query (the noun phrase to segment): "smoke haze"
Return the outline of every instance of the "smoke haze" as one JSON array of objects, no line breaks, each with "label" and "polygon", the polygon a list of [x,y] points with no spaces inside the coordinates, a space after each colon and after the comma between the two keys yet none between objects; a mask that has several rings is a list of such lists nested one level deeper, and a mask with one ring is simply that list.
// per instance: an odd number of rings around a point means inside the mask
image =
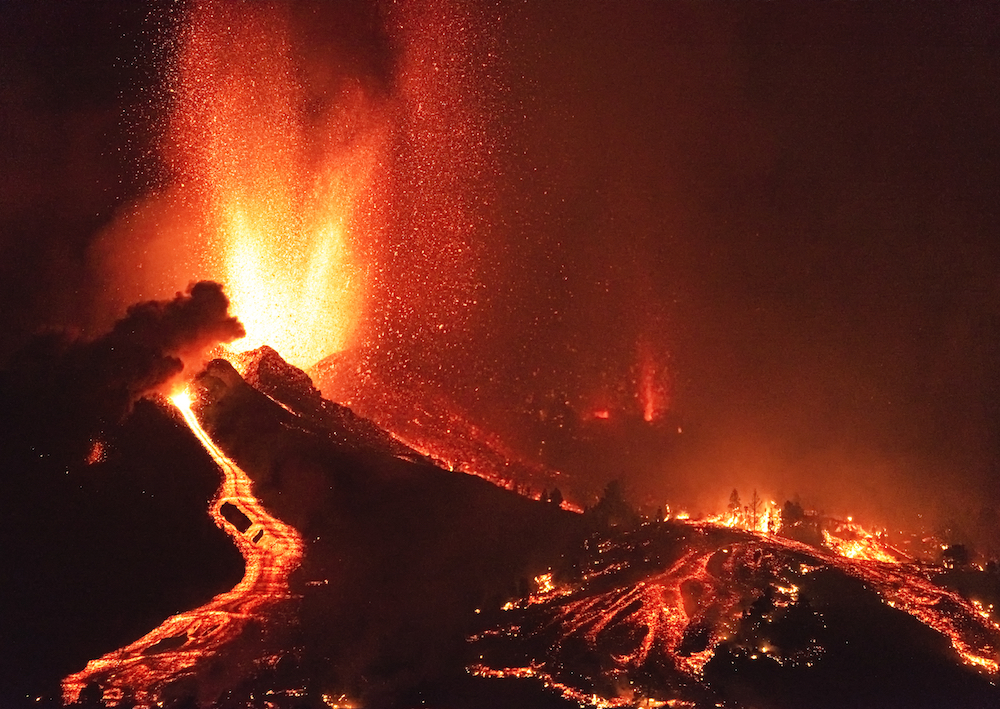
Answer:
[{"label": "smoke haze", "polygon": [[[290,131],[295,169],[277,181],[290,206],[280,229],[308,231],[316,213],[337,223],[342,267],[328,269],[344,319],[333,346],[353,352],[355,406],[378,400],[378,388],[428,383],[518,449],[568,473],[585,492],[622,475],[639,501],[719,508],[735,486],[879,521],[995,529],[1000,449],[1000,289],[997,285],[996,188],[1000,174],[1000,66],[995,8],[834,3],[804,7],[582,2],[556,8],[458,1],[449,3],[254,3],[225,18],[268,33],[268,51],[287,63]],[[111,3],[92,14],[44,3],[4,10],[4,201],[0,204],[5,352],[22,342],[37,324],[105,328],[133,301],[167,297],[194,278],[229,279],[217,227],[233,193],[244,202],[263,193],[261,184],[205,178],[219,163],[189,149],[218,144],[197,112],[184,114],[176,96],[186,21],[221,6],[168,4],[145,17],[126,3]],[[273,175],[258,144],[233,159]],[[270,76],[248,45],[244,78]],[[178,116],[197,118],[179,133]],[[658,415],[644,421],[650,399]]]},{"label": "smoke haze", "polygon": [[189,378],[202,367],[209,351],[246,334],[241,324],[227,312],[229,303],[218,283],[203,281],[189,285],[188,290],[167,301],[150,301],[133,305],[110,331],[94,339],[75,338],[61,331],[38,336],[15,355],[0,382],[10,429],[4,433],[17,441],[16,431],[28,437],[17,445],[38,444],[40,451],[74,447],[102,434],[104,428],[118,424],[138,399],[152,393],[168,394],[170,385],[185,373]]}]

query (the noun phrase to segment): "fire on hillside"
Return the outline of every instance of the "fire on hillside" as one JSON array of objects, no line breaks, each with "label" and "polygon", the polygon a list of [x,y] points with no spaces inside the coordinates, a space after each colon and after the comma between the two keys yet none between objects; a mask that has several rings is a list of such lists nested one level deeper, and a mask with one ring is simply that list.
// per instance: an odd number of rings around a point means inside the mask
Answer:
[{"label": "fire on hillside", "polygon": [[[590,533],[576,536],[583,546],[549,558],[549,568],[534,576],[535,587],[482,614],[484,626],[469,639],[478,660],[467,665],[472,677],[537,681],[574,703],[597,706],[703,706],[726,685],[725,663],[769,663],[789,671],[834,666],[845,661],[837,647],[841,621],[833,620],[845,583],[850,603],[863,607],[871,596],[884,608],[867,613],[902,613],[949,642],[954,663],[967,665],[991,680],[997,674],[1000,628],[987,601],[972,600],[948,585],[943,566],[917,560],[853,521],[817,516],[788,501],[782,509],[755,496],[747,506],[739,505],[735,490],[726,512],[697,520],[684,513],[643,522],[622,497],[620,485],[610,484],[601,501],[587,511],[572,513]],[[299,612],[287,579],[310,549],[295,530],[268,514],[254,495],[249,476],[215,444],[198,421],[187,390],[171,399],[190,429],[224,473],[224,482],[210,509],[218,525],[228,531],[247,560],[247,573],[238,586],[201,607],[172,617],[138,641],[94,661],[64,681],[65,701],[74,701],[89,682],[101,687],[105,702],[138,701],[143,707],[169,701],[180,677],[197,678],[201,701],[212,702],[223,688],[205,680],[214,664],[232,661],[248,648],[245,625],[252,622],[258,633],[294,619]],[[361,422],[331,425],[330,408],[301,373],[265,349],[242,363],[260,388],[257,396],[284,421],[279,427],[330,433],[364,429]],[[364,444],[388,457],[429,466],[430,462],[371,427]],[[209,407],[219,407],[216,379],[239,376],[221,361],[197,388]],[[297,594],[307,596],[327,587],[332,569],[324,565],[322,582],[297,583]],[[251,639],[247,668],[261,661],[265,645]],[[266,651],[278,659],[290,650],[278,647]],[[235,422],[253,415],[250,410],[237,409]],[[300,646],[294,652],[301,657],[316,651]],[[554,508],[550,501],[534,501],[539,508]]]},{"label": "fire on hillside", "polygon": [[[0,204],[5,305],[18,304],[10,368],[0,371],[0,470],[0,541],[20,573],[4,628],[2,703],[62,681],[58,700],[80,706],[245,708],[565,706],[773,707],[777,709],[998,704],[1000,578],[996,565],[1000,334],[993,217],[995,68],[982,17],[831,5],[802,18],[770,18],[759,8],[583,2],[565,14],[535,4],[439,0],[157,0],[142,25],[134,2],[102,2],[99,11],[1,8],[0,34],[14,50],[0,90],[14,127],[0,138],[13,163]],[[114,61],[119,76],[143,86],[133,94],[73,59],[123,22],[142,48]],[[135,122],[114,146],[102,140],[122,113]],[[116,189],[113,173],[134,157],[136,175]],[[47,667],[22,682],[19,654]],[[718,491],[753,482],[752,499]]]}]

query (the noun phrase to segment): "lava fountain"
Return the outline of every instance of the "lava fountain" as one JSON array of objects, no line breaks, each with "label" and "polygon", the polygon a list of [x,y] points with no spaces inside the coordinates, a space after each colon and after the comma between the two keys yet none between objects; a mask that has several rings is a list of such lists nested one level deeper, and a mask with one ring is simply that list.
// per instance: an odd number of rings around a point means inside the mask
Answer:
[{"label": "lava fountain", "polygon": [[159,112],[159,187],[120,213],[114,224],[101,236],[90,255],[103,280],[115,285],[101,296],[109,313],[131,302],[168,295],[194,279],[223,282],[234,313],[246,327],[247,336],[229,347],[238,352],[269,344],[295,365],[307,366],[347,346],[354,333],[368,290],[368,279],[357,252],[374,166],[385,148],[386,116],[378,90],[339,66],[338,57],[303,59],[297,51],[294,10],[279,3],[192,2],[177,26],[166,58],[162,99],[150,109]]},{"label": "lava fountain", "polygon": [[202,255],[217,278],[226,284],[234,312],[244,324],[249,335],[234,345],[238,352],[268,343],[294,364],[307,365],[346,345],[364,287],[352,261],[347,232],[356,198],[371,167],[372,144],[378,140],[377,132],[358,125],[358,117],[368,114],[360,87],[342,86],[336,114],[311,121],[302,109],[308,98],[292,56],[290,18],[277,7],[240,4],[203,3],[196,5],[181,34],[172,80],[175,102],[170,127],[170,160],[179,184],[191,187],[202,208],[207,248]]},{"label": "lava fountain", "polygon": [[410,347],[423,336],[442,339],[477,307],[476,244],[484,221],[495,138],[487,130],[481,77],[492,60],[482,17],[456,3],[407,2],[361,18],[320,3],[268,3],[197,0],[188,5],[161,60],[166,70],[161,99],[149,109],[158,114],[157,189],[123,211],[92,248],[91,257],[102,281],[114,284],[99,295],[98,310],[108,315],[132,302],[165,297],[195,279],[222,282],[248,337],[230,346],[237,353],[268,344],[292,364],[306,369],[330,355],[355,346],[381,351]]}]

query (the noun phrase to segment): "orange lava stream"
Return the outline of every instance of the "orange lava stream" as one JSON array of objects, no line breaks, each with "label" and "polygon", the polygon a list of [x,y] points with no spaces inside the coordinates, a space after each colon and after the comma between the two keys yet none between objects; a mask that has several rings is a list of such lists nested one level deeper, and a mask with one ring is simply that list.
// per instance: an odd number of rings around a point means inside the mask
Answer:
[{"label": "orange lava stream", "polygon": [[[544,686],[560,693],[563,698],[577,703],[581,707],[592,706],[598,709],[614,709],[637,706],[633,697],[602,697],[596,694],[582,692],[564,683],[558,681],[538,665],[500,670],[495,670],[480,664],[469,666],[468,671],[475,676],[491,678],[533,678],[539,680]],[[641,707],[668,707],[680,709],[693,709],[696,705],[692,702],[681,700],[660,700],[649,698],[643,698]]]},{"label": "orange lava stream", "polygon": [[[640,582],[576,600],[562,601],[555,592],[549,596],[556,602],[544,622],[545,627],[558,627],[558,637],[548,653],[554,661],[534,663],[526,667],[491,668],[481,664],[469,667],[470,673],[486,677],[535,677],[570,701],[601,708],[636,706],[636,698],[626,683],[619,687],[617,697],[579,691],[553,677],[552,669],[562,667],[561,648],[584,645],[594,649],[603,645],[612,646],[613,674],[625,675],[644,666],[653,654],[670,664],[679,677],[698,679],[718,646],[736,630],[748,600],[741,586],[732,582],[736,573],[749,573],[773,583],[780,578],[780,570],[769,555],[761,555],[752,541],[734,544],[722,551],[700,541],[694,540],[693,547],[663,571]],[[645,697],[650,706],[695,706],[692,702],[679,698],[664,700]],[[777,585],[780,598],[794,592]],[[520,627],[507,629],[508,634],[519,634],[524,631]],[[627,566],[627,561],[610,565],[614,570]],[[596,572],[591,578],[603,576],[605,572]]]},{"label": "orange lava stream", "polygon": [[[171,398],[191,430],[220,467],[224,475],[223,483],[210,507],[210,512],[217,525],[231,536],[244,557],[246,570],[243,579],[231,590],[217,596],[201,607],[172,616],[151,632],[129,645],[89,662],[83,670],[65,678],[62,683],[64,702],[74,702],[87,684],[95,681],[103,688],[105,699],[112,700],[128,695],[145,707],[157,703],[164,687],[182,677],[194,675],[219,653],[222,648],[241,634],[248,621],[264,619],[275,606],[292,598],[288,584],[289,575],[299,565],[304,545],[296,530],[269,515],[253,494],[250,478],[217,447],[199,423],[192,409],[190,395],[186,391]],[[223,517],[221,509],[225,503],[236,505],[249,519],[252,525],[243,533]]]},{"label": "orange lava stream", "polygon": [[[871,585],[886,604],[907,614],[946,637],[964,662],[990,674],[996,674],[999,668],[1000,625],[976,603],[967,599],[957,592],[937,585],[929,577],[930,571],[920,565],[901,561],[900,554],[887,545],[882,544],[872,535],[865,533],[859,548],[825,534],[835,542],[832,554],[798,542],[780,537],[771,538],[773,542],[808,553]],[[850,527],[860,529],[856,524]]]},{"label": "orange lava stream", "polygon": [[[737,564],[752,569],[761,564],[753,559],[753,549],[746,545],[734,545],[732,553],[727,555],[720,569],[709,569],[710,562],[719,558],[713,549],[691,550],[660,574],[627,589],[603,594],[567,604],[560,609],[561,627],[565,628],[564,637],[581,633],[589,644],[596,645],[601,634],[615,625],[623,623],[639,629],[641,638],[631,651],[614,657],[619,666],[641,667],[656,644],[673,662],[676,670],[685,675],[697,677],[714,654],[714,649],[732,630],[740,614],[740,594],[729,588],[727,581]],[[681,653],[680,648],[690,630],[700,626],[708,633],[705,650]],[[691,604],[692,592],[697,598],[697,603]]]},{"label": "orange lava stream", "polygon": [[964,662],[990,674],[996,674],[999,668],[997,647],[1000,640],[1000,626],[987,615],[982,614],[973,603],[956,592],[940,587],[927,578],[919,567],[908,565],[866,561],[845,563],[848,557],[835,557],[845,561],[835,562],[842,570],[872,585],[886,604],[910,615],[925,625],[947,637]]},{"label": "orange lava stream", "polygon": [[[469,639],[475,641],[491,636],[529,637],[555,629],[544,658],[536,657],[524,666],[491,666],[482,662],[467,669],[476,676],[534,678],[578,704],[605,708],[636,705],[628,682],[619,681],[609,696],[580,690],[588,682],[567,684],[564,650],[572,655],[584,646],[608,658],[612,663],[603,680],[630,677],[652,659],[697,682],[720,644],[737,635],[746,618],[745,612],[766,588],[776,609],[797,603],[800,578],[825,565],[869,584],[887,606],[905,613],[947,638],[961,661],[991,676],[1000,670],[1000,626],[980,604],[934,582],[935,568],[915,563],[854,523],[844,523],[840,531],[857,533],[863,552],[852,556],[850,542],[833,535],[832,540],[842,542],[829,551],[779,536],[749,530],[745,538],[722,547],[713,541],[720,527],[727,526],[726,521],[683,522],[698,532],[683,555],[661,571],[639,582],[588,595],[587,588],[596,578],[627,569],[640,551],[635,541],[603,542],[598,550],[608,558],[579,585],[562,589],[552,584],[551,578],[538,577],[539,594],[525,602],[505,605],[505,611],[536,606],[534,614]],[[817,644],[787,656],[762,645],[752,657],[766,657],[781,664],[817,661],[824,649]],[[800,563],[802,558],[814,560],[816,565]]]}]

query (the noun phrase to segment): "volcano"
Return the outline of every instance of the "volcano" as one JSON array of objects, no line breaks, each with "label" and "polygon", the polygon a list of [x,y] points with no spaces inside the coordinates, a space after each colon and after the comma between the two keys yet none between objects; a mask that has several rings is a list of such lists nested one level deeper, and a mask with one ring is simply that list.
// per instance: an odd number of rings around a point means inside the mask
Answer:
[{"label": "volcano", "polygon": [[[879,559],[851,558],[831,540],[809,544],[778,534],[746,531],[703,520],[642,520],[633,513],[607,514],[620,500],[605,499],[583,515],[521,495],[473,475],[445,469],[346,407],[322,398],[307,376],[267,347],[234,358],[212,360],[188,387],[193,425],[164,397],[144,398],[107,438],[101,459],[64,468],[59,451],[35,453],[34,480],[20,480],[18,516],[5,515],[4,547],[22,572],[4,608],[46,605],[48,621],[10,613],[4,619],[22,657],[5,656],[5,701],[14,706],[59,701],[53,682],[64,675],[63,696],[81,706],[322,707],[526,707],[597,706],[780,707],[997,706],[995,675],[1000,629],[990,609],[1000,601],[1000,579],[993,570],[948,569],[885,552]],[[215,501],[246,559],[247,575],[239,582],[237,555],[203,512],[219,464],[194,435],[202,430],[227,462],[245,472],[265,513],[249,505],[250,495]],[[263,604],[221,605],[248,582],[251,559],[243,547],[271,550],[293,536],[299,546],[281,585],[264,571]],[[260,520],[264,513],[286,528],[280,533]],[[109,605],[120,620],[107,623]]]}]

